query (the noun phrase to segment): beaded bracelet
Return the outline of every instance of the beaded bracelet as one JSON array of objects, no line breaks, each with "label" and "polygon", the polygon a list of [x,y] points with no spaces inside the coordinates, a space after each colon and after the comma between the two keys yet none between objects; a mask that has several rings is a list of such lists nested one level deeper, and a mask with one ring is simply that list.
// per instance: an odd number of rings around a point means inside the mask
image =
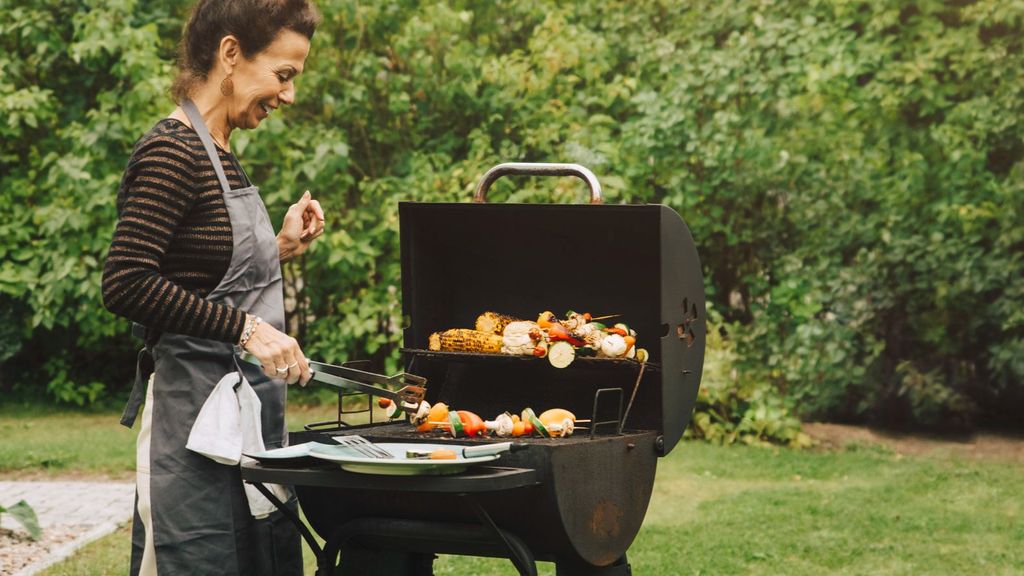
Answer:
[{"label": "beaded bracelet", "polygon": [[250,316],[239,341],[239,345],[243,350],[255,331],[257,326],[263,321],[259,316]]}]

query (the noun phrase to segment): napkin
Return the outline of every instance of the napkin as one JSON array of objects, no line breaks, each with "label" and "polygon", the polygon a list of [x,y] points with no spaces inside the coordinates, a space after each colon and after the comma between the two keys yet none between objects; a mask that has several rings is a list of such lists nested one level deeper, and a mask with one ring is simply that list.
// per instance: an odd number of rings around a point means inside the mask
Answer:
[{"label": "napkin", "polygon": [[[237,465],[243,461],[253,461],[241,453],[257,453],[265,450],[261,426],[261,402],[249,382],[236,371],[231,371],[219,381],[202,407],[190,432],[186,448],[225,465]],[[275,506],[252,485],[242,482],[251,513],[257,519],[264,518],[275,510]],[[276,484],[265,484],[267,488],[283,503],[291,498],[286,487]]]}]

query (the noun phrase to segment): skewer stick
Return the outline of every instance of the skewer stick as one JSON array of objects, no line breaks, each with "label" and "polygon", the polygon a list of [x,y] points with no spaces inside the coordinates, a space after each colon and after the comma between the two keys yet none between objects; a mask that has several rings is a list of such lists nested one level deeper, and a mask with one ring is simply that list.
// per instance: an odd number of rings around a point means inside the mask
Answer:
[{"label": "skewer stick", "polygon": [[591,321],[595,321],[614,318],[622,316],[622,314],[611,314],[613,315],[608,315],[597,317],[593,317],[592,316]]}]

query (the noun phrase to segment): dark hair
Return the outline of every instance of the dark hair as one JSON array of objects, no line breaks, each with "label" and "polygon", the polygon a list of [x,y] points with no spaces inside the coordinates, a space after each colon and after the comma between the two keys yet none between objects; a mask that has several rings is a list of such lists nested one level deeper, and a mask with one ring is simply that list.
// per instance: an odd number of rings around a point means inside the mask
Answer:
[{"label": "dark hair", "polygon": [[310,0],[198,0],[185,27],[179,49],[177,66],[178,73],[171,90],[176,102],[182,102],[199,82],[205,81],[213,67],[221,40],[228,35],[233,35],[238,39],[241,52],[244,57],[251,59],[265,49],[284,28],[311,38],[321,19],[317,9]]}]

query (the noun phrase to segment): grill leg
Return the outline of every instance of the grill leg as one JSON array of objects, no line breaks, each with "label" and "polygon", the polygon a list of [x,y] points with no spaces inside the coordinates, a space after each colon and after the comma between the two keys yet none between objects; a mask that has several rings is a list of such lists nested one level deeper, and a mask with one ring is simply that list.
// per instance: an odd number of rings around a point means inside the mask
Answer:
[{"label": "grill leg", "polygon": [[317,569],[316,576],[330,576],[329,567],[325,567],[324,556],[324,551],[318,546],[314,537],[308,528],[295,513],[282,502],[268,489],[262,483],[256,482],[249,482],[278,509],[283,513],[286,518],[294,524],[307,544],[313,552],[317,560]]},{"label": "grill leg", "polygon": [[470,498],[474,505],[476,513],[482,524],[489,528],[493,535],[503,543],[509,553],[510,560],[522,576],[536,576],[537,572],[534,558],[531,551],[517,538],[499,528],[480,503],[474,498]]},{"label": "grill leg", "polygon": [[[433,576],[434,552],[447,553],[511,557],[520,576],[537,576],[534,556],[524,542],[512,533],[491,527],[500,532],[500,538],[490,534],[488,529],[478,524],[466,524],[383,518],[368,518],[364,517],[348,521],[336,529],[326,540],[322,556],[323,576],[338,574],[345,576],[359,576],[381,574],[409,576]],[[341,556],[341,565],[336,568],[339,552]]]}]

